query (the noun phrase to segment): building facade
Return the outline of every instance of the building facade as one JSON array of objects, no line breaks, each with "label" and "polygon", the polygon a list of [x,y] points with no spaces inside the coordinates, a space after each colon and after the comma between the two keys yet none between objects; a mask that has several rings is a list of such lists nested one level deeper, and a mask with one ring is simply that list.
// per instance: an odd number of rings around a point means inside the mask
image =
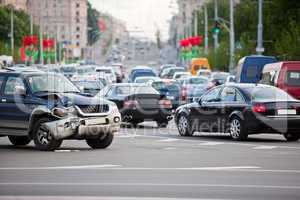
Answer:
[{"label": "building facade", "polygon": [[14,6],[15,9],[20,10],[26,10],[27,8],[27,0],[0,0],[0,5],[10,5]]},{"label": "building facade", "polygon": [[87,33],[88,29],[87,20],[87,0],[27,0],[27,9],[28,13],[32,16],[34,24],[39,25],[43,33],[48,36],[53,38],[57,38],[57,40],[67,51],[67,57],[81,57],[83,51],[87,46]]}]

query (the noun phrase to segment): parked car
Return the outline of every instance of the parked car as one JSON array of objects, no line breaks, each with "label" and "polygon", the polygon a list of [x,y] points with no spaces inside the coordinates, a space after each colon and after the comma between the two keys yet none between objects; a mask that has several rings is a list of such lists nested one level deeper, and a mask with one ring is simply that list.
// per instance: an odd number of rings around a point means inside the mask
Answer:
[{"label": "parked car", "polygon": [[159,75],[161,78],[161,74],[163,73],[163,71],[169,68],[173,68],[177,66],[174,64],[165,64],[161,66],[159,70]]},{"label": "parked car", "polygon": [[120,128],[120,114],[117,107],[114,103],[99,97],[92,97],[83,95],[67,78],[60,74],[48,73],[37,71],[0,71],[0,130],[0,134],[8,137],[10,141],[13,145],[28,145],[32,139],[37,149],[47,151],[58,149],[64,139],[76,139],[81,140],[85,139],[88,145],[93,148],[106,148],[112,143],[114,135]]},{"label": "parked car", "polygon": [[260,82],[264,84],[272,85],[273,86],[278,87],[287,92],[292,96],[297,99],[300,99],[300,61],[285,61],[283,62],[279,62],[265,65],[262,74],[262,79]]},{"label": "parked car", "polygon": [[254,56],[247,56],[240,59],[237,66],[237,71],[236,76],[237,82],[242,83],[258,83],[261,79],[262,72],[264,65],[276,62],[276,61],[275,57],[267,56],[263,56],[257,55],[259,56],[252,55]]},{"label": "parked car", "polygon": [[176,80],[177,79],[186,77],[191,76],[190,72],[175,72],[172,78],[172,79]]},{"label": "parked car", "polygon": [[175,116],[175,120],[180,135],[185,136],[192,136],[194,132],[224,132],[229,133],[234,140],[246,140],[249,134],[270,133],[278,133],[283,134],[288,141],[297,141],[300,137],[300,102],[292,97],[284,91],[272,86],[256,84],[233,84],[231,85],[224,85],[216,87],[210,90],[203,95],[198,102],[193,103],[181,106],[176,110]]},{"label": "parked car", "polygon": [[162,96],[151,86],[131,83],[124,83],[120,84],[114,84],[110,86],[105,87],[99,94],[112,101],[116,103],[121,113],[122,117],[122,121],[130,123],[135,127],[137,127],[138,123],[151,120],[152,121],[156,121],[159,127],[166,127],[168,123],[172,118],[172,112],[171,114],[172,105],[171,101]]},{"label": "parked car", "polygon": [[95,74],[99,77],[106,78],[108,80],[109,84],[114,83],[116,83],[117,79],[116,75],[113,68],[111,67],[101,66],[103,67],[96,67],[95,70],[97,73]]},{"label": "parked car", "polygon": [[141,77],[137,77],[134,82],[135,83],[144,83],[142,84],[152,83],[152,82],[160,80],[160,78],[158,77],[147,76],[143,77],[143,76]]},{"label": "parked car", "polygon": [[149,67],[143,66],[139,66],[141,67],[137,67],[133,68],[129,76],[128,81],[130,83],[134,83],[136,78],[141,77],[156,77],[156,75],[153,69]]},{"label": "parked car", "polygon": [[152,87],[157,90],[160,94],[160,95],[164,96],[172,102],[172,106],[174,110],[175,109],[180,105],[180,85],[174,80],[166,79],[168,80],[163,79],[161,80],[153,81],[151,84]]},{"label": "parked car", "polygon": [[161,78],[168,79],[172,79],[175,73],[178,72],[186,72],[186,69],[182,67],[171,67],[173,68],[169,68],[163,71],[162,75],[161,73]]},{"label": "parked car", "polygon": [[181,89],[181,104],[189,103],[194,101],[194,99],[196,99],[202,96],[202,94],[206,92],[208,85],[208,79],[204,77],[192,76],[191,77],[185,78],[183,81]]}]

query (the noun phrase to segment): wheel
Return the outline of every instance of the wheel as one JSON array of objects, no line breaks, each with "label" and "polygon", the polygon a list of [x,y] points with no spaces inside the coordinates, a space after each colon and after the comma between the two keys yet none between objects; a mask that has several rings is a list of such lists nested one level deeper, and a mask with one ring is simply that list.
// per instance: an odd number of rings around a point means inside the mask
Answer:
[{"label": "wheel", "polygon": [[62,140],[56,140],[51,136],[50,131],[44,124],[45,123],[51,121],[49,118],[42,118],[37,121],[33,130],[33,138],[35,145],[38,150],[45,151],[52,151],[59,148],[62,143]]},{"label": "wheel", "polygon": [[31,141],[31,139],[27,136],[8,136],[9,140],[13,145],[17,146],[21,146],[29,144]]},{"label": "wheel", "polygon": [[247,139],[248,138],[248,134],[246,130],[245,129],[243,121],[239,118],[237,117],[233,117],[230,122],[230,134],[233,139],[238,141],[242,141]]},{"label": "wheel", "polygon": [[166,121],[157,121],[157,124],[159,128],[166,128],[168,126],[168,122]]},{"label": "wheel", "polygon": [[182,116],[181,114],[178,120],[177,127],[180,135],[183,136],[191,136],[193,135],[193,131],[190,128],[188,121],[187,116],[183,114]]},{"label": "wheel", "polygon": [[86,141],[89,146],[94,149],[102,149],[106,148],[111,145],[112,141],[113,141],[114,135],[113,133],[109,133],[107,134],[106,134],[104,138],[91,139],[87,139]]},{"label": "wheel", "polygon": [[293,134],[289,133],[285,133],[284,136],[287,141],[298,141],[300,139],[300,135]]}]

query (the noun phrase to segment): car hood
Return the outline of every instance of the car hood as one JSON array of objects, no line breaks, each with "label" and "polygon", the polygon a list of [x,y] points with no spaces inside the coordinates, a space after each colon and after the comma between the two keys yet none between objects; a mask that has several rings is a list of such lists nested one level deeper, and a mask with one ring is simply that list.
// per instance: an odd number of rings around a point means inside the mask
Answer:
[{"label": "car hood", "polygon": [[36,95],[40,98],[50,101],[56,101],[57,103],[67,107],[67,106],[80,105],[90,105],[109,104],[113,104],[113,103],[101,97],[97,96],[93,97],[93,96],[87,94],[77,93],[43,93],[38,95]]}]

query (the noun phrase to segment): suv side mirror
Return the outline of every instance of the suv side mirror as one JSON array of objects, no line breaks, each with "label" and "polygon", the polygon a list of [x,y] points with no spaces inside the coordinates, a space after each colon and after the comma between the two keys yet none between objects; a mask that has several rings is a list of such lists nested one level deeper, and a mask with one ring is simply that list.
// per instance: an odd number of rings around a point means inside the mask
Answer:
[{"label": "suv side mirror", "polygon": [[26,96],[26,89],[22,86],[16,86],[15,89],[15,94],[21,96]]}]

